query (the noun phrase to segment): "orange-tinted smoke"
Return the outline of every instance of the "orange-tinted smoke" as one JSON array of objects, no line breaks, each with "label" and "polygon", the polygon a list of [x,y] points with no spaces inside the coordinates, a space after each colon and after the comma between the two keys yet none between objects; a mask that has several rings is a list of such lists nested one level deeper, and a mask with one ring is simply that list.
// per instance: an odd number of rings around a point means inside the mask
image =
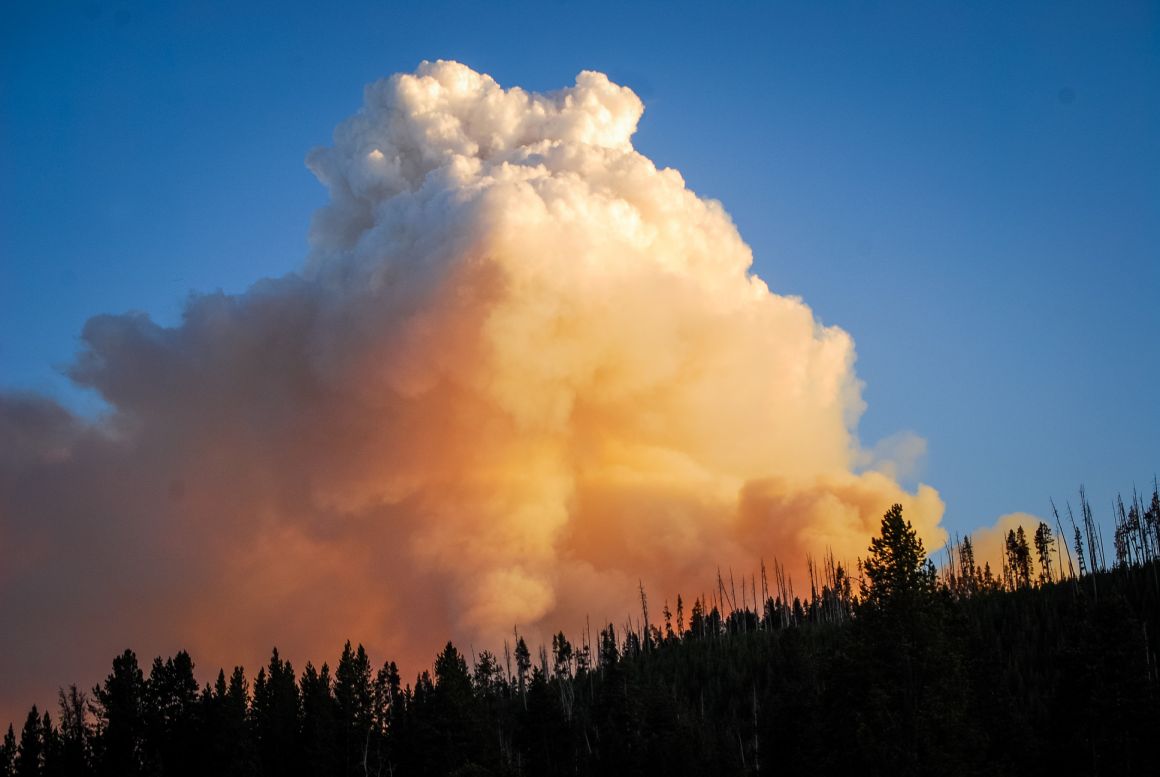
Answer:
[{"label": "orange-tinted smoke", "polygon": [[748,574],[776,556],[801,578],[807,552],[854,560],[892,502],[901,502],[930,549],[943,545],[942,502],[929,486],[907,494],[861,447],[854,431],[863,408],[850,335],[819,323],[804,301],[773,293],[750,270],[752,256],[720,203],[695,196],[674,169],[659,170],[630,144],[643,105],[632,92],[588,71],[570,88],[545,96],[507,89],[457,63],[437,62],[367,87],[363,110],[337,128],[333,146],[313,151],[307,162],[332,195],[311,226],[312,251],[301,273],[256,284],[246,294],[196,296],[177,327],[162,328],[143,316],[100,316],[89,321],[73,377],[103,394],[113,411],[98,423],[85,422],[38,396],[0,397],[0,432],[9,444],[0,458],[0,622],[20,624],[0,637],[5,712],[51,696],[57,684],[98,681],[112,656],[129,645],[147,658],[188,647],[206,677],[220,665],[258,665],[274,643],[294,659],[330,660],[347,637],[414,671],[448,638],[496,650],[515,625],[533,636],[636,613],[639,579],[656,600],[711,588],[717,566]]}]

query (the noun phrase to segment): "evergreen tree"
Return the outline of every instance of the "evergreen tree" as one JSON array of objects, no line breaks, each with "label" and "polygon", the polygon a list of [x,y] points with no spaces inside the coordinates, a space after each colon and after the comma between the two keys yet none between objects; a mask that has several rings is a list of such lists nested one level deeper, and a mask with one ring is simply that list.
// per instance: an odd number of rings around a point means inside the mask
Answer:
[{"label": "evergreen tree", "polygon": [[517,685],[519,693],[524,702],[526,709],[526,698],[528,674],[531,665],[530,652],[523,637],[518,637],[515,649],[515,655],[517,670]]},{"label": "evergreen tree", "polygon": [[1023,527],[1019,526],[1016,530],[1009,530],[1006,540],[1006,567],[1009,577],[1009,584],[1012,589],[1028,587],[1031,581],[1031,556]]},{"label": "evergreen tree", "polygon": [[45,757],[41,718],[35,704],[29,712],[21,732],[18,751],[15,758],[14,771],[15,777],[42,777],[44,770],[44,763]]},{"label": "evergreen tree", "polygon": [[[448,642],[435,659],[434,670],[434,687],[430,698],[429,721],[437,735],[437,748],[440,754],[441,768],[451,772],[473,761],[472,755],[479,756],[477,724],[477,709],[471,681],[465,659],[452,643]],[[519,654],[519,643],[517,643],[517,657]]]},{"label": "evergreen tree", "polygon": [[250,733],[247,728],[248,700],[248,686],[242,667],[236,667],[227,682],[224,670],[220,669],[212,689],[203,696],[202,708],[204,717],[203,728],[205,747],[204,760],[206,773],[228,777],[238,777],[251,774],[254,768],[250,753]]},{"label": "evergreen tree", "polygon": [[910,523],[903,518],[901,505],[895,503],[884,516],[881,525],[881,535],[872,539],[868,557],[863,563],[865,578],[861,584],[862,601],[865,607],[875,611],[915,607],[935,592],[936,574],[933,564],[927,560],[922,543]]},{"label": "evergreen tree", "polygon": [[301,770],[302,762],[299,744],[300,700],[297,682],[292,665],[280,658],[277,648],[274,648],[268,666],[260,670],[255,680],[251,715],[258,765],[261,773],[273,777],[296,774]]},{"label": "evergreen tree", "polygon": [[960,541],[958,551],[960,568],[958,581],[960,594],[968,596],[973,595],[979,588],[981,574],[975,563],[973,544],[968,535]]},{"label": "evergreen tree", "polygon": [[1086,567],[1084,551],[1084,546],[1080,529],[1074,526],[1074,549],[1076,551],[1080,577],[1085,576],[1087,571]]},{"label": "evergreen tree", "polygon": [[199,717],[200,693],[195,677],[192,659],[186,651],[182,651],[164,661],[159,657],[154,660],[143,696],[146,724],[144,728],[147,758],[160,773],[177,777],[196,774],[201,771],[199,742],[200,736],[200,722]]},{"label": "evergreen tree", "polygon": [[1051,555],[1054,545],[1053,533],[1049,525],[1044,522],[1040,522],[1034,536],[1034,543],[1040,567],[1040,583],[1051,583],[1054,578],[1052,567]]},{"label": "evergreen tree", "polygon": [[1160,558],[1160,488],[1154,480],[1154,491],[1149,506],[1144,515],[1144,523],[1147,528],[1150,540],[1153,544],[1153,558]]},{"label": "evergreen tree", "polygon": [[321,670],[316,670],[312,663],[307,662],[300,681],[300,690],[302,702],[302,721],[301,738],[306,772],[311,775],[345,774],[349,772],[346,734],[339,738],[338,714],[328,665],[324,663]]},{"label": "evergreen tree", "polygon": [[484,650],[478,657],[473,672],[473,686],[485,696],[492,696],[499,691],[502,680],[502,670],[496,657],[489,650]]},{"label": "evergreen tree", "polygon": [[392,771],[390,759],[390,749],[387,741],[393,710],[394,692],[397,688],[398,678],[397,670],[392,662],[385,662],[383,666],[377,671],[372,686],[372,719],[370,743],[368,750],[368,770],[378,774]]},{"label": "evergreen tree", "polygon": [[61,743],[59,733],[52,721],[50,713],[46,711],[42,715],[40,724],[41,758],[41,774],[45,777],[62,777],[66,774],[63,770],[61,760]]},{"label": "evergreen tree", "polygon": [[690,619],[690,630],[688,636],[694,638],[702,638],[705,634],[705,618],[704,605],[701,598],[695,599]]},{"label": "evergreen tree", "polygon": [[98,723],[98,731],[95,744],[99,754],[100,774],[112,777],[135,777],[143,773],[143,741],[145,725],[145,710],[144,703],[145,681],[133,651],[128,650],[114,659],[112,672],[101,686],[95,687],[93,692]]},{"label": "evergreen tree", "polygon": [[873,539],[863,569],[861,613],[867,617],[858,622],[853,647],[860,671],[846,677],[848,698],[837,707],[848,705],[854,710],[856,738],[849,753],[861,768],[896,775],[946,771],[951,765],[963,714],[964,683],[960,676],[960,656],[948,634],[947,597],[937,596],[937,576],[913,527],[903,517],[901,505],[895,504],[883,517],[880,536]]},{"label": "evergreen tree", "polygon": [[61,774],[82,776],[91,773],[91,733],[87,719],[88,700],[86,694],[78,689],[76,685],[71,685],[66,693],[62,688],[59,693],[59,704],[61,719],[59,730],[59,763]]},{"label": "evergreen tree", "polygon": [[342,769],[341,773],[345,775],[362,774],[369,745],[369,736],[372,723],[372,698],[370,661],[362,644],[352,651],[351,643],[347,640],[335,672],[335,705],[336,717],[341,739]]},{"label": "evergreen tree", "polygon": [[17,753],[17,745],[13,727],[10,723],[8,728],[0,745],[0,777],[13,777],[15,766],[15,761]]}]

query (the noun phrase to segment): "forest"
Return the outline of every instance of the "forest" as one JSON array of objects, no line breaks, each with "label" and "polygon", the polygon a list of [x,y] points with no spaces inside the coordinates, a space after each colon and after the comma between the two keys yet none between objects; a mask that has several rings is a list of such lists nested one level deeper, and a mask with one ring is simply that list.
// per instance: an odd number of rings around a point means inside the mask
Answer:
[{"label": "forest", "polygon": [[941,551],[937,568],[897,504],[888,509],[865,557],[848,570],[830,557],[809,561],[808,589],[797,595],[777,562],[737,582],[731,572],[718,573],[713,594],[665,601],[658,614],[641,586],[639,616],[532,647],[516,630],[500,654],[466,655],[450,641],[414,682],[405,682],[394,662],[374,666],[363,647],[346,643],[335,665],[294,667],[276,651],[251,679],[240,666],[200,686],[186,651],[143,666],[131,649],[114,658],[107,678],[89,692],[74,685],[61,690],[56,710],[31,709],[25,721],[9,726],[0,749],[0,777],[248,775],[730,775],[854,771],[860,774],[1153,774],[1160,721],[1157,645],[1160,626],[1160,494],[1154,486],[1150,501],[1137,495],[1114,503],[1111,553],[1106,555],[1103,531],[1081,489],[1078,512],[1054,510],[1053,521],[1010,531],[1001,568],[976,564],[971,538],[956,539]]}]

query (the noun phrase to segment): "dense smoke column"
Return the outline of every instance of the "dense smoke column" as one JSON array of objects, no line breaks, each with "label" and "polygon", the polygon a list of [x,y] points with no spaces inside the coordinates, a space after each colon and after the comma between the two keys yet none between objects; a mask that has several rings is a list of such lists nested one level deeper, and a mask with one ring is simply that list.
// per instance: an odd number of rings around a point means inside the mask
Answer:
[{"label": "dense smoke column", "polygon": [[307,162],[331,194],[311,226],[312,251],[300,274],[258,282],[246,294],[194,296],[177,327],[164,328],[139,315],[98,316],[87,323],[73,378],[103,394],[113,411],[96,423],[79,419],[40,396],[0,396],[0,542],[0,621],[21,626],[3,631],[5,705],[11,718],[71,680],[90,683],[127,644],[145,656],[188,648],[205,670],[244,661],[255,667],[275,642],[292,658],[328,656],[349,636],[415,670],[450,636],[496,647],[516,623],[530,636],[636,611],[637,580],[661,596],[702,591],[718,566],[751,572],[775,555],[793,571],[827,550],[850,560],[863,551],[886,506],[900,501],[929,549],[942,546],[942,502],[929,486],[908,494],[859,444],[855,426],[863,409],[850,335],[819,323],[802,300],[775,294],[750,271],[752,255],[719,202],[697,198],[674,169],[659,170],[630,143],[644,106],[630,90],[588,71],[570,88],[544,95],[509,89],[455,62],[434,62],[367,87],[363,109],[336,129],[333,145],[312,151]]}]

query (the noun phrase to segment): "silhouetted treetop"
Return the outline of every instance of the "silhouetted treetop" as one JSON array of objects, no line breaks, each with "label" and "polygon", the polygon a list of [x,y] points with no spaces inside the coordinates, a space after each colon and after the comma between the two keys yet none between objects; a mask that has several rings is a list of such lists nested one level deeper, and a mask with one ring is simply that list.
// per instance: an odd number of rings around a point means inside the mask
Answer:
[{"label": "silhouetted treetop", "polygon": [[910,523],[903,518],[903,507],[895,503],[885,514],[882,520],[880,536],[873,538],[869,547],[869,555],[863,562],[864,579],[861,585],[863,604],[871,609],[880,610],[913,605],[917,601],[934,593],[937,579],[934,566],[926,557],[923,545]]}]

